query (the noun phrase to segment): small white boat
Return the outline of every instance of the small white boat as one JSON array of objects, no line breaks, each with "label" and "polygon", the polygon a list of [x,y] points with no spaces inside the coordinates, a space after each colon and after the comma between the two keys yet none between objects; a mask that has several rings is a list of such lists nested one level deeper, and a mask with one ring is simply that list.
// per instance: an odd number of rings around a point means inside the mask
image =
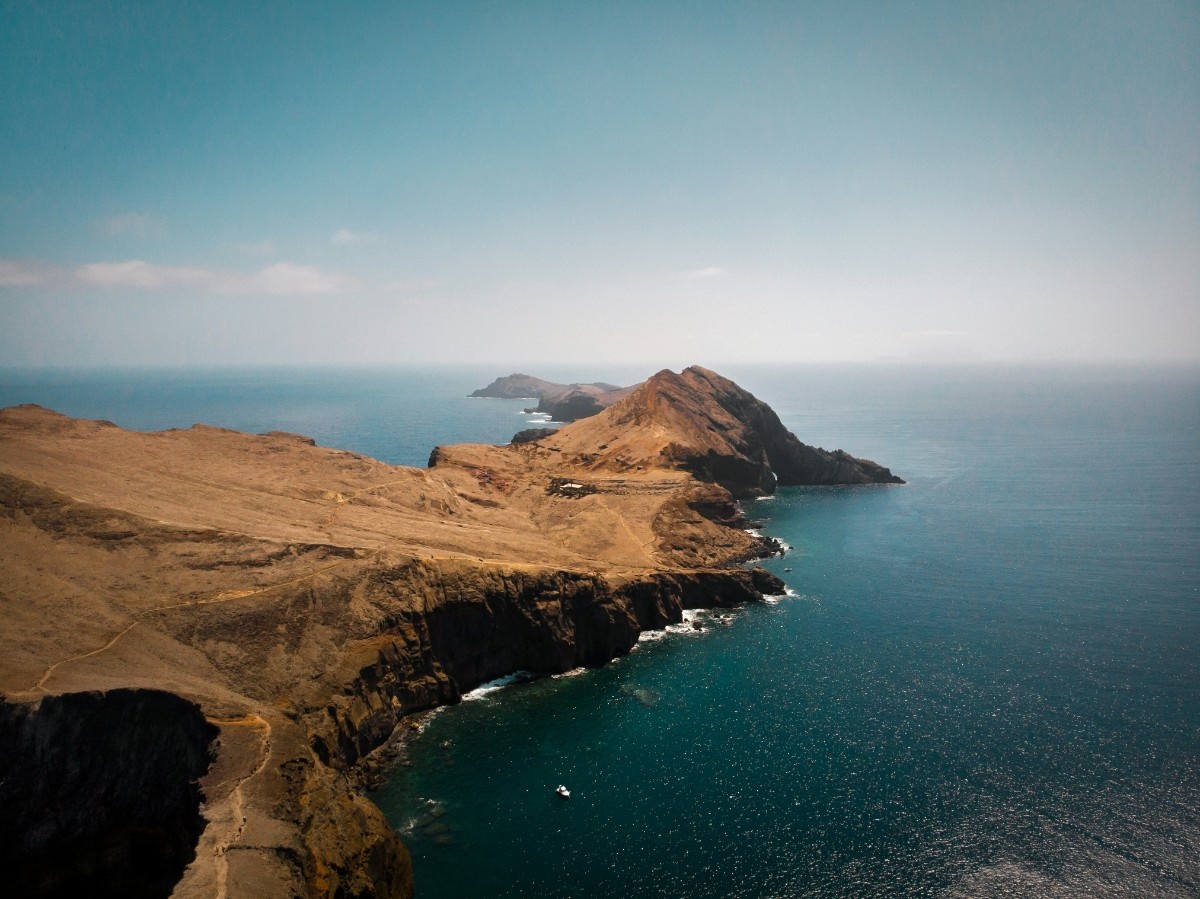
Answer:
[{"label": "small white boat", "polygon": [[570,792],[565,786],[560,784],[557,787],[555,791],[559,796],[565,799],[570,797]]}]

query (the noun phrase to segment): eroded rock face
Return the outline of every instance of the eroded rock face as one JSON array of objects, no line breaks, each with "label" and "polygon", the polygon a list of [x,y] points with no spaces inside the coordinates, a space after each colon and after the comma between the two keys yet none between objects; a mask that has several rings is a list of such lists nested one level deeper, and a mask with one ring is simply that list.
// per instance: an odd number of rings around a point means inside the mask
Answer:
[{"label": "eroded rock face", "polygon": [[381,609],[402,595],[406,605],[419,609],[392,620],[375,639],[364,644],[355,656],[362,667],[342,674],[342,689],[322,711],[307,718],[317,756],[336,765],[352,764],[384,743],[404,714],[459,700],[463,693],[490,680],[520,670],[541,674],[559,673],[583,666],[598,666],[629,652],[641,632],[681,621],[683,609],[735,606],[784,592],[785,584],[764,570],[737,569],[655,573],[614,582],[605,577],[568,572],[499,571],[472,565],[415,563],[403,568],[376,572],[362,592]]},{"label": "eroded rock face", "polygon": [[0,866],[8,895],[43,897],[103,895],[142,897],[167,897],[195,854],[196,842],[204,826],[198,782],[209,766],[215,729],[207,723],[198,706],[169,693],[153,690],[116,690],[49,696],[35,703],[0,703]]},{"label": "eroded rock face", "polygon": [[[855,458],[843,450],[829,451],[806,445],[784,427],[774,410],[731,381],[709,370],[695,366],[685,370],[679,377],[684,389],[700,397],[709,397],[743,426],[731,441],[737,453],[726,465],[745,460],[761,463],[762,457],[780,486],[826,485],[844,485],[878,483],[903,484],[903,480],[873,461]],[[769,493],[774,491],[760,475],[757,479],[745,477],[744,484],[756,479],[759,486]],[[713,476],[713,480],[723,484],[721,476]]]},{"label": "eroded rock face", "polygon": [[[277,811],[281,817],[295,822],[302,838],[297,852],[274,850],[300,872],[289,886],[294,894],[345,899],[402,899],[413,895],[412,863],[408,852],[380,810],[355,788],[344,764],[328,765],[314,758],[299,739],[279,768],[284,787]],[[263,895],[262,891],[251,887],[246,895]],[[297,738],[306,733],[305,728],[295,728]]]}]

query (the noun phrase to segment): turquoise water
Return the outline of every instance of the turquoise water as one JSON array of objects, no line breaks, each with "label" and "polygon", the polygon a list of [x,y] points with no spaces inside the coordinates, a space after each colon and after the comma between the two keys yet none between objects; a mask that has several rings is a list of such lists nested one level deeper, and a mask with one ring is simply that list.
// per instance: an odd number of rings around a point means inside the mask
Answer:
[{"label": "turquoise water", "polygon": [[[803,440],[875,458],[909,480],[907,487],[787,490],[746,510],[795,549],[766,565],[788,581],[796,596],[738,611],[730,625],[668,633],[607,668],[497,690],[434,715],[387,786],[375,795],[414,853],[419,896],[1196,896],[1200,891],[1200,378],[1195,370],[798,368],[724,370],[769,403]],[[207,422],[258,431],[280,428],[404,464],[422,464],[436,442],[504,439],[525,423],[520,401],[464,400],[463,395],[501,372],[450,369],[427,372],[0,373],[0,405],[30,401],[143,429]],[[628,382],[647,373],[596,371],[547,375]],[[567,802],[552,794],[558,782],[573,789]]]},{"label": "turquoise water", "polygon": [[[498,691],[435,715],[392,782],[376,796],[414,851],[419,896],[1193,896],[1200,892],[1200,571],[1200,397],[1194,377],[1142,372],[945,373],[775,370],[741,376],[802,438],[874,456],[911,481],[901,488],[790,489],[748,511],[796,549],[769,564],[799,595],[742,611],[731,625],[646,643],[612,667]],[[551,792],[559,782],[573,789],[567,802]]]},{"label": "turquoise water", "polygon": [[[279,429],[312,437],[321,445],[350,449],[389,463],[424,467],[434,446],[440,443],[473,442],[507,443],[515,431],[540,423],[520,413],[529,401],[470,399],[467,394],[497,377],[493,369],[453,368],[333,369],[256,369],[0,370],[0,407],[32,401],[74,417],[105,419],[136,430],[186,428],[197,422],[258,433]],[[645,375],[639,372],[624,372],[632,383]]]}]

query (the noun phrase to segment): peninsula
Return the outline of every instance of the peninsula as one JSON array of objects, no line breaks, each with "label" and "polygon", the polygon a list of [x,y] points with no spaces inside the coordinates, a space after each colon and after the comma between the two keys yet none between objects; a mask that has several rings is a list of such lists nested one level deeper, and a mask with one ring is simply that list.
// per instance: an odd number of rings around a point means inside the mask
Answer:
[{"label": "peninsula", "polygon": [[378,809],[357,789],[357,774],[409,714],[453,701],[478,684],[519,669],[548,673],[604,663],[630,650],[641,631],[679,621],[685,608],[738,604],[784,589],[768,572],[738,564],[773,551],[771,542],[747,532],[735,499],[772,493],[777,485],[903,483],[882,465],[801,444],[764,403],[714,372],[693,366],[680,374],[662,371],[601,412],[539,439],[504,446],[462,445],[435,448],[428,469],[396,467],[283,432],[253,435],[208,426],[144,434],[27,405],[0,411],[0,803],[0,852],[8,881],[22,895],[85,895],[99,882],[126,896],[226,897],[403,897],[413,892],[409,855]]}]

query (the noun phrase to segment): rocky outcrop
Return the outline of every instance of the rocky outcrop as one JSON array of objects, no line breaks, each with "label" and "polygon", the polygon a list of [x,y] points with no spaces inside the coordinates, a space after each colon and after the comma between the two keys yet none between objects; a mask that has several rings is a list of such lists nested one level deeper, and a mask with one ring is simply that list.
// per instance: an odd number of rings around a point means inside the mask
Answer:
[{"label": "rocky outcrop", "polygon": [[557,429],[535,427],[519,431],[511,438],[510,443],[514,445],[532,443],[557,433]]},{"label": "rocky outcrop", "polygon": [[578,390],[573,390],[552,397],[543,396],[536,408],[537,412],[549,415],[553,421],[569,423],[597,414],[613,402],[608,394],[596,394]]},{"label": "rocky outcrop", "polygon": [[198,782],[211,764],[211,742],[216,734],[197,705],[163,691],[119,689],[45,697],[34,703],[0,703],[0,861],[8,894],[32,897],[97,895],[167,897],[194,855],[197,840],[204,826]]},{"label": "rocky outcrop", "polygon": [[549,415],[553,421],[567,423],[594,416],[636,390],[637,386],[601,391],[594,389],[595,385],[573,385],[564,393],[548,393],[542,396],[535,411]]},{"label": "rocky outcrop", "polygon": [[[278,764],[280,790],[275,796],[275,818],[296,824],[300,838],[294,846],[283,845],[270,851],[281,873],[280,880],[289,880],[292,892],[349,899],[375,899],[379,897],[409,897],[414,894],[411,857],[380,810],[360,790],[345,758],[329,764],[315,757],[302,738],[312,739],[307,727],[293,727],[295,739]],[[246,895],[262,895],[260,890],[250,889]],[[251,870],[249,880],[260,872]]]},{"label": "rocky outcrop", "polygon": [[[624,469],[647,462],[687,471],[700,480],[719,484],[738,497],[772,494],[777,486],[905,483],[883,466],[869,460],[858,459],[841,450],[831,452],[804,444],[786,429],[770,407],[739,386],[709,370],[694,366],[678,374],[664,369],[618,403],[562,435],[556,444],[561,451],[579,455],[590,454],[590,466]],[[604,453],[594,453],[595,447],[604,447]]]},{"label": "rocky outcrop", "polygon": [[600,389],[601,385],[570,385],[569,389],[562,392],[548,392],[543,395],[534,411],[549,415],[552,420],[558,422],[569,423],[593,416],[619,401],[637,389],[639,385],[623,388]]},{"label": "rocky outcrop", "polygon": [[[682,390],[703,402],[715,402],[742,426],[726,436],[734,453],[714,455],[738,461],[744,459],[761,465],[764,460],[778,486],[845,485],[881,483],[904,484],[903,480],[871,460],[859,459],[840,449],[832,452],[806,445],[784,427],[774,410],[731,381],[709,370],[694,365],[679,376],[677,394]],[[711,479],[723,484],[722,477],[715,475]],[[760,476],[758,480],[766,487],[766,481]],[[701,470],[706,462],[698,462]]]}]

